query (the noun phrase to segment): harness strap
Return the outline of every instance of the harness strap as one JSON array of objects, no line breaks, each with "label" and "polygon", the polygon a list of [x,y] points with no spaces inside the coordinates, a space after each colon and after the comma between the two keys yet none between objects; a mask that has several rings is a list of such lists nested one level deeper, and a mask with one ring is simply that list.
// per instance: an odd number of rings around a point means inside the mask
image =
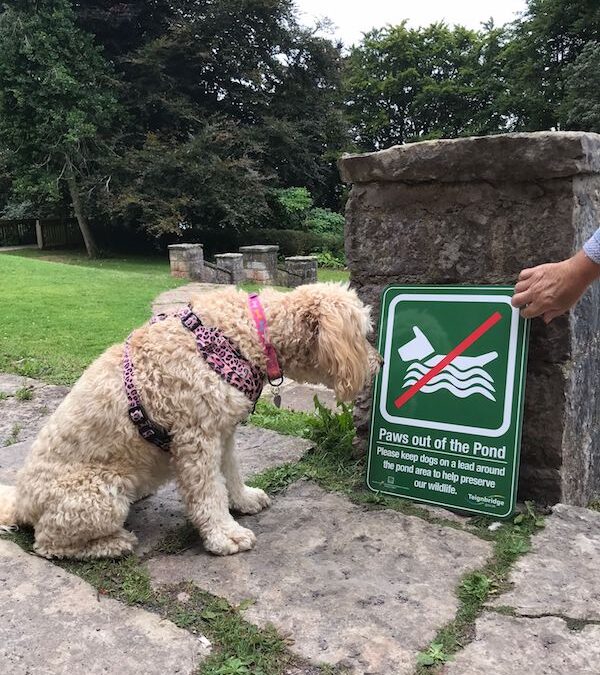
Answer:
[{"label": "harness strap", "polygon": [[[228,383],[244,393],[255,404],[262,392],[264,375],[260,368],[247,361],[229,339],[217,328],[204,326],[198,317],[189,306],[170,316],[178,317],[184,327],[194,334],[198,350],[209,367],[217,373]],[[128,415],[143,438],[166,452],[169,451],[171,436],[167,430],[151,420],[144,408],[135,385],[134,370],[130,346],[131,334],[126,341],[123,356],[123,375],[128,404]],[[151,324],[170,318],[166,313],[152,317]]]},{"label": "harness strap", "polygon": [[125,391],[127,396],[128,406],[128,414],[130,419],[137,428],[139,433],[144,439],[153,444],[165,452],[169,452],[171,437],[167,430],[150,419],[143,406],[138,392],[135,386],[133,361],[132,363],[130,344],[131,334],[126,340],[123,357],[123,368]]}]

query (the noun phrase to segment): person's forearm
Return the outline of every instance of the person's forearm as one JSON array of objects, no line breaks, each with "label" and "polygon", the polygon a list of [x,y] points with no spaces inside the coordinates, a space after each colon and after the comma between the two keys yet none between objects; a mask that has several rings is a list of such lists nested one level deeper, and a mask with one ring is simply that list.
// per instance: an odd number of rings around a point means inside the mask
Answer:
[{"label": "person's forearm", "polygon": [[588,258],[598,265],[600,265],[600,227],[595,233],[584,245],[583,249]]}]

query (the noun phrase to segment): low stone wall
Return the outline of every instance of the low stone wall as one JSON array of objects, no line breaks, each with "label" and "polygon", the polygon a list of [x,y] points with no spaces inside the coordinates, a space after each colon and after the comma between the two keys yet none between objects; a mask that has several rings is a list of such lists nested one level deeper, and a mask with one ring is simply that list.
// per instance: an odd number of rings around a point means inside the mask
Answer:
[{"label": "low stone wall", "polygon": [[244,246],[239,248],[239,252],[243,255],[243,267],[246,280],[265,285],[271,285],[276,283],[277,271],[277,262],[279,247],[275,245],[259,245],[255,246]]},{"label": "low stone wall", "polygon": [[215,264],[204,260],[202,244],[178,244],[169,246],[171,276],[189,278],[209,283],[224,284],[238,284],[246,280],[263,285],[277,285],[293,287],[317,281],[317,258],[313,256],[293,256],[285,259],[285,268],[279,269],[277,262],[278,246],[249,246],[240,248],[240,253],[215,254]]},{"label": "low stone wall", "polygon": [[285,259],[285,270],[287,274],[287,286],[294,287],[301,285],[313,283],[317,283],[317,260],[316,256],[293,256]]},{"label": "low stone wall", "polygon": [[172,276],[182,278],[189,278],[193,280],[204,281],[204,261],[203,248],[202,244],[176,244],[168,246],[171,274]]},{"label": "low stone wall", "polygon": [[[542,132],[416,143],[369,154],[346,156],[339,162],[343,181],[353,184],[346,212],[346,253],[353,283],[362,299],[371,305],[377,322],[382,291],[389,283],[422,284],[513,284],[522,268],[568,257],[578,250],[600,223],[600,136],[595,134]],[[547,503],[564,502],[583,506],[600,493],[600,286],[596,284],[569,315],[559,318],[547,326],[539,319],[532,324],[523,434],[520,498],[533,498]],[[359,442],[364,450],[369,422],[370,393],[361,397],[355,408]]]}]

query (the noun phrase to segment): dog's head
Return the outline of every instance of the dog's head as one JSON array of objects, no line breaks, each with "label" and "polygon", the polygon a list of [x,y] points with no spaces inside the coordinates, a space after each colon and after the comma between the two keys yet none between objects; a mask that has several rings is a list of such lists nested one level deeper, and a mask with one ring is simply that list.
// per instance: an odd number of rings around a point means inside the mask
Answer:
[{"label": "dog's head", "polygon": [[355,292],[343,284],[319,283],[299,287],[286,297],[286,312],[289,320],[286,328],[285,353],[284,357],[286,374],[296,381],[317,382],[333,388],[339,401],[351,401],[362,390],[381,365],[382,359],[366,338],[372,327],[369,308],[361,302]]}]

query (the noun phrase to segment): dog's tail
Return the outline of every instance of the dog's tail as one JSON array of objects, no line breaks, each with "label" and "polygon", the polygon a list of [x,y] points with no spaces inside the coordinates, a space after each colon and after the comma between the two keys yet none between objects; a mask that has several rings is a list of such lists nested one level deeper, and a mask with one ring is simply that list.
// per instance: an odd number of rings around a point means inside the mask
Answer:
[{"label": "dog's tail", "polygon": [[0,485],[0,531],[11,531],[17,528],[16,493],[16,488],[12,486]]}]

